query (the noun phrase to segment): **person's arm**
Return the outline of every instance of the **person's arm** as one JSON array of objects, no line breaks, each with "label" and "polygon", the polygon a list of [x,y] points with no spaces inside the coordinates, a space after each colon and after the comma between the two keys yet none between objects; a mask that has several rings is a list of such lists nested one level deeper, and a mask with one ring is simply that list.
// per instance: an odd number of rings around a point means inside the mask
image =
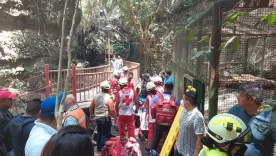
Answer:
[{"label": "person's arm", "polygon": [[196,145],[194,153],[194,156],[198,156],[203,146],[201,141],[201,137],[202,139],[203,134],[198,134],[200,135],[196,135]]},{"label": "person's arm", "polygon": [[3,156],[7,155],[7,151],[6,146],[4,143],[4,135],[5,137],[4,133],[5,123],[4,118],[1,114],[0,119],[0,155],[2,156],[3,154]]},{"label": "person's arm", "polygon": [[134,95],[134,100],[137,111],[139,107],[139,100],[138,95],[133,89]]},{"label": "person's arm", "polygon": [[108,110],[110,113],[111,117],[115,118],[114,119],[115,124],[117,121],[117,115],[114,102],[112,98],[109,100],[108,106]]},{"label": "person's arm", "polygon": [[95,105],[94,100],[93,98],[90,104],[89,110],[90,114],[90,120],[93,120],[95,115],[94,116],[94,111]]},{"label": "person's arm", "polygon": [[194,156],[198,156],[198,155],[200,152],[203,146],[201,140],[201,139],[203,136],[205,131],[205,127],[204,120],[203,116],[198,116],[194,121],[194,133],[196,136],[196,146],[194,150]]},{"label": "person's arm", "polygon": [[146,112],[146,116],[148,116],[150,110],[149,107],[149,100],[147,95],[145,103]]},{"label": "person's arm", "polygon": [[79,125],[78,119],[76,117],[72,116],[68,116],[64,121],[63,124],[64,128],[66,126],[75,125]]}]

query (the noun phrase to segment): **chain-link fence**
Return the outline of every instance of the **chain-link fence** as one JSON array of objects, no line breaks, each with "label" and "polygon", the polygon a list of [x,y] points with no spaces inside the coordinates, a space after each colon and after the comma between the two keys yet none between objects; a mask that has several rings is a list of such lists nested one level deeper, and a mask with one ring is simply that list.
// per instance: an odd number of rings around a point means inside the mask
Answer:
[{"label": "chain-link fence", "polygon": [[[275,9],[269,8],[242,8],[235,4],[233,8],[229,9],[229,6],[224,4],[220,6],[220,36],[216,36],[221,39],[221,46],[235,36],[238,40],[238,49],[236,52],[233,47],[234,43],[227,43],[228,46],[221,48],[218,67],[219,79],[219,90],[216,96],[218,100],[218,106],[217,113],[227,112],[230,107],[237,103],[238,86],[246,82],[255,82],[263,85],[265,92],[265,99],[276,99],[276,46],[275,42],[276,36],[276,25],[268,25],[266,21],[261,20],[263,17],[275,11]],[[208,115],[209,105],[209,96],[208,92],[209,86],[209,82],[212,77],[210,73],[210,62],[208,59],[212,58],[210,47],[213,28],[217,25],[214,23],[213,6],[210,7],[202,7],[198,15],[193,22],[190,23],[187,28],[177,35],[174,42],[174,59],[173,70],[177,88],[181,89],[190,84],[196,79],[205,85],[205,115]],[[232,18],[236,21],[224,22],[228,17]],[[236,13],[236,17],[233,18],[234,13]],[[177,92],[179,97],[180,96],[179,92]]]}]

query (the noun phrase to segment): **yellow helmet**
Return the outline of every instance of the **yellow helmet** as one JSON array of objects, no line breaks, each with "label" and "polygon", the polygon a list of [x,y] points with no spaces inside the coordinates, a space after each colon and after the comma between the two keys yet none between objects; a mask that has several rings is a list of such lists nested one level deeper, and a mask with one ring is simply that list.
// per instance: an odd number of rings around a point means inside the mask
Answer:
[{"label": "yellow helmet", "polygon": [[225,142],[235,141],[235,143],[240,143],[242,144],[251,142],[251,131],[250,127],[247,127],[243,121],[239,118],[233,115],[225,113],[221,114],[219,114],[215,116],[209,121],[207,131],[208,134],[215,142],[220,143],[227,143]]},{"label": "yellow helmet", "polygon": [[101,89],[110,89],[111,87],[109,81],[106,80],[102,82],[101,83],[100,85]]}]

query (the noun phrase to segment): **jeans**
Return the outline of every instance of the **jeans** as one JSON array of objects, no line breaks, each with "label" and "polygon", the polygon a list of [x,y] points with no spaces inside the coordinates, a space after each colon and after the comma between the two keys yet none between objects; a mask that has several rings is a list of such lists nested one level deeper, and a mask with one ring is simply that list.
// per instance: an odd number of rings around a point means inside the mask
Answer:
[{"label": "jeans", "polygon": [[135,125],[134,124],[134,115],[129,116],[119,115],[118,117],[118,121],[119,135],[121,139],[126,137],[125,127],[125,123],[127,126],[128,134],[128,138],[132,137],[134,138]]},{"label": "jeans", "polygon": [[102,118],[96,119],[97,133],[97,150],[100,151],[103,147],[108,136],[110,136],[111,128],[112,124],[111,122],[111,118],[108,118],[104,117]]},{"label": "jeans", "polygon": [[171,126],[163,126],[156,123],[155,124],[154,131],[154,135],[151,147],[151,149],[157,150],[158,145],[163,133],[164,132],[168,134],[169,131]]},{"label": "jeans", "polygon": [[174,156],[183,156],[183,155],[179,153],[177,149],[176,149],[174,153]]}]

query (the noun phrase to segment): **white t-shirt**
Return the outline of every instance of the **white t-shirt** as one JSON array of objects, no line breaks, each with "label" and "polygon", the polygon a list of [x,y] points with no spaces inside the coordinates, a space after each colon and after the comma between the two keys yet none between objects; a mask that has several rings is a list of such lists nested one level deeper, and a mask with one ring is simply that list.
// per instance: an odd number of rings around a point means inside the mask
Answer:
[{"label": "white t-shirt", "polygon": [[195,149],[196,145],[196,135],[204,134],[205,128],[204,119],[202,113],[196,108],[192,109],[194,110],[188,111],[185,109],[183,110],[179,123],[179,130],[177,144],[177,148],[178,152],[184,156],[193,156],[194,154]]},{"label": "white t-shirt", "polygon": [[57,131],[48,125],[35,121],[35,126],[33,127],[31,131],[28,139],[25,146],[25,156],[40,156],[43,149],[45,145],[52,136],[57,133]]}]

